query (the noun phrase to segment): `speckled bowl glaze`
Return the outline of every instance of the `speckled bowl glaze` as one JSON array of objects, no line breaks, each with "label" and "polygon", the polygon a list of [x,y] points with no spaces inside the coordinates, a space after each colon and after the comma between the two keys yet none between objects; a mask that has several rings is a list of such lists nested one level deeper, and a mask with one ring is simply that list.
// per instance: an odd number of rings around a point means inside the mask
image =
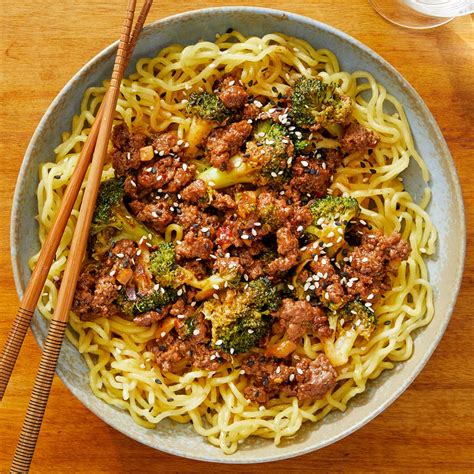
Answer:
[{"label": "speckled bowl glaze", "polygon": [[[417,148],[426,161],[431,174],[432,199],[429,212],[439,233],[437,254],[429,259],[428,266],[435,297],[436,314],[431,324],[417,332],[413,357],[368,384],[367,390],[351,401],[345,413],[333,412],[319,424],[306,423],[296,436],[276,447],[272,442],[260,439],[250,439],[233,455],[227,456],[193,431],[191,426],[165,421],[152,431],[136,425],[128,414],[104,403],[93,395],[89,387],[87,366],[75,348],[66,340],[63,345],[57,371],[58,375],[75,396],[89,409],[108,424],[130,437],[153,448],[180,456],[207,461],[231,463],[249,463],[274,461],[300,455],[327,446],[357,430],[385,409],[407,388],[424,366],[439,342],[448,324],[461,281],[465,250],[465,221],[461,192],[453,161],[440,131],[428,109],[415,91],[397,71],[379,56],[358,41],[335,29],[307,18],[279,11],[257,8],[230,7],[194,11],[158,21],[144,29],[127,73],[133,70],[137,58],[155,55],[162,48],[172,43],[190,44],[202,39],[213,41],[216,33],[223,32],[231,27],[247,35],[262,35],[273,32],[279,32],[303,38],[317,48],[328,48],[336,54],[344,70],[367,70],[403,103],[412,128]],[[27,261],[39,248],[36,223],[37,205],[35,194],[38,182],[37,172],[39,163],[54,160],[53,148],[60,142],[61,131],[69,130],[72,117],[79,111],[81,99],[87,87],[100,84],[110,74],[117,46],[116,42],[104,50],[82,68],[64,88],[53,102],[42,119],[29,145],[19,175],[13,204],[11,243],[13,266],[17,291],[21,297],[30,273]],[[405,174],[405,183],[410,192],[420,198],[424,186],[419,168],[413,161]],[[37,312],[31,327],[38,342],[42,346],[47,330],[47,322]]]}]

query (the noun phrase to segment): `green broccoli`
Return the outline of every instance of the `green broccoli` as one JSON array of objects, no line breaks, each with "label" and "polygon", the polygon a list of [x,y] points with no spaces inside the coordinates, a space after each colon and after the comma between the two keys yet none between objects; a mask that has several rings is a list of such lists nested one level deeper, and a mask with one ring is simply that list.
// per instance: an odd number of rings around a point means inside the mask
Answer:
[{"label": "green broccoli", "polygon": [[132,317],[153,310],[157,310],[166,305],[172,303],[176,300],[176,292],[171,289],[158,288],[160,289],[153,289],[144,294],[139,292],[135,294],[133,299],[128,296],[126,290],[122,289],[119,293],[119,295],[115,302],[115,303],[122,313],[130,317]]},{"label": "green broccoli", "polygon": [[333,255],[346,243],[344,238],[346,227],[350,220],[357,217],[360,212],[359,204],[356,199],[349,197],[343,197],[327,196],[308,204],[313,217],[313,221],[312,225],[308,226],[305,231],[310,240],[319,240],[323,242],[327,253]]},{"label": "green broccoli", "polygon": [[252,183],[258,185],[280,185],[289,180],[292,158],[290,154],[291,148],[291,142],[285,127],[270,120],[266,120],[257,123],[255,127],[252,140],[248,141],[246,145],[246,153],[242,155],[236,155],[230,160],[232,167],[228,172],[212,167],[200,173],[197,178],[202,180],[215,189],[219,189],[242,183]]},{"label": "green broccoli", "polygon": [[214,299],[208,300],[203,304],[202,311],[206,319],[211,320],[212,330],[212,343],[217,348],[233,354],[245,352],[258,345],[259,341],[270,331],[272,320],[270,313],[278,308],[281,302],[276,288],[265,278],[261,278],[246,284],[241,284],[236,288],[227,288],[219,300]]},{"label": "green broccoli", "polygon": [[90,231],[93,251],[94,256],[102,255],[111,249],[116,242],[122,239],[128,239],[138,242],[143,238],[149,239],[150,243],[154,245],[160,242],[161,238],[142,223],[136,220],[130,213],[123,202],[124,194],[124,180],[121,178],[112,178],[102,183],[100,187]]},{"label": "green broccoli", "polygon": [[375,314],[371,308],[358,299],[348,303],[341,309],[333,312],[328,315],[329,324],[333,332],[331,337],[321,339],[324,351],[333,366],[339,366],[347,363],[351,351],[356,340],[360,336],[368,340],[376,327],[377,323]]},{"label": "green broccoli", "polygon": [[177,264],[174,244],[162,242],[158,245],[156,249],[150,253],[149,265],[148,269],[154,281],[164,288],[176,288],[184,284],[192,286],[200,291],[196,295],[196,299],[204,299],[208,293],[212,294],[218,289],[228,285],[233,286],[240,280],[240,275],[236,266],[229,266],[222,269],[217,273],[213,274],[199,281],[192,272]]},{"label": "green broccoli", "polygon": [[226,108],[224,104],[221,100],[215,93],[203,92],[193,92],[189,97],[186,109],[187,112],[192,115],[197,116],[209,121],[220,122],[224,121],[230,114],[230,110]]},{"label": "green broccoli", "polygon": [[231,113],[216,94],[207,92],[194,92],[189,97],[186,112],[192,116],[190,127],[185,137],[186,142],[189,144],[186,153],[187,158],[194,159],[202,152],[204,142],[212,130],[226,119]]},{"label": "green broccoli", "polygon": [[329,127],[335,124],[345,123],[350,115],[352,107],[350,98],[339,94],[336,90],[337,84],[333,83],[327,84],[316,78],[299,78],[295,84],[291,98],[291,116],[293,123],[299,127],[317,129],[320,127]]}]

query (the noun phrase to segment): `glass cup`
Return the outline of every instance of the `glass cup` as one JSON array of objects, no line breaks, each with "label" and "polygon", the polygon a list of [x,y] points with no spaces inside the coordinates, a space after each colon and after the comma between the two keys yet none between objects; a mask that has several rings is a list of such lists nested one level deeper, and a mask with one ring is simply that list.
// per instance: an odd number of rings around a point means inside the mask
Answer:
[{"label": "glass cup", "polygon": [[417,29],[422,29],[433,28],[444,24],[456,17],[466,15],[474,12],[474,0],[369,0],[370,4],[382,17],[395,24],[406,28]]}]

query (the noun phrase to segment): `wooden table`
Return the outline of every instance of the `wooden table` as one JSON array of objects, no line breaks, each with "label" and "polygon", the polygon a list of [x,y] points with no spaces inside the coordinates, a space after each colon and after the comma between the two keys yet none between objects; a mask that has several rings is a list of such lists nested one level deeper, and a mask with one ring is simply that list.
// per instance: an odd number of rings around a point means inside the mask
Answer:
[{"label": "wooden table", "polygon": [[[212,465],[171,456],[141,445],[109,427],[81,405],[58,379],[54,381],[50,400],[32,467],[33,472],[170,472],[183,473],[208,472],[259,472],[263,469],[271,469],[275,472],[371,472],[375,471],[392,472],[472,472],[474,468],[473,435],[473,362],[474,254],[468,251],[463,285],[451,323],[440,345],[422,373],[405,393],[388,409],[365,427],[334,445],[299,458],[268,465],[242,466]],[[88,60],[117,37],[126,0],[55,0],[31,1],[3,0],[0,15],[0,38],[1,62],[0,155],[3,163],[2,174],[0,218],[0,343],[3,344],[17,305],[10,260],[9,237],[9,216],[16,178],[25,149],[39,120],[51,101],[74,73]],[[338,28],[368,45],[395,66],[419,92],[438,121],[454,157],[463,188],[468,224],[468,243],[474,238],[474,199],[472,137],[474,91],[473,76],[473,40],[471,19],[465,16],[433,31],[417,32],[400,29],[386,22],[374,12],[365,0],[338,1],[332,0],[296,0],[289,2],[279,1],[241,1],[240,4],[279,8],[312,17]],[[0,472],[8,470],[41,354],[32,336],[28,335],[9,389],[0,409]],[[156,3],[149,16],[150,21],[176,13],[216,5],[233,5],[233,1],[212,2],[204,0],[174,2],[162,0]]]}]

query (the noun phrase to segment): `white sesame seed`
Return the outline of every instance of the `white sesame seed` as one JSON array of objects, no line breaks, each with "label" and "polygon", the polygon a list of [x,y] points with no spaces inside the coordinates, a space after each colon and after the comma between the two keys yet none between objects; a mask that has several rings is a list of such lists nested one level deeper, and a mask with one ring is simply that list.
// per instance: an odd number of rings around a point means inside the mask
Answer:
[{"label": "white sesame seed", "polygon": [[195,329],[193,332],[193,336],[194,335],[196,336],[200,334],[200,330],[199,329]]},{"label": "white sesame seed", "polygon": [[218,284],[213,284],[212,286],[215,290],[219,290],[220,288]]},{"label": "white sesame seed", "polygon": [[301,164],[303,167],[307,167],[308,166],[308,162],[304,160],[303,161],[302,159]]},{"label": "white sesame seed", "polygon": [[219,340],[217,340],[215,344],[218,346],[220,346],[224,343],[223,342],[220,338]]},{"label": "white sesame seed", "polygon": [[366,257],[364,257],[363,259],[362,257],[362,262],[365,263],[369,261],[370,260]]},{"label": "white sesame seed", "polygon": [[110,271],[109,276],[113,277],[116,273],[116,272],[115,268],[114,270]]},{"label": "white sesame seed", "polygon": [[241,239],[245,240],[249,239],[249,236],[246,234],[242,234],[241,237]]},{"label": "white sesame seed", "polygon": [[248,333],[251,334],[255,333],[254,332],[254,330],[250,329],[248,329]]},{"label": "white sesame seed", "polygon": [[214,292],[213,297],[214,299],[218,300],[219,299],[219,295],[215,293]]},{"label": "white sesame seed", "polygon": [[163,337],[165,337],[167,333],[164,331],[162,332],[161,332],[160,336]]},{"label": "white sesame seed", "polygon": [[289,379],[290,383],[291,382],[295,379],[295,375],[294,374],[290,374]]},{"label": "white sesame seed", "polygon": [[260,407],[259,405],[259,411],[264,411],[265,410],[265,406],[261,405]]},{"label": "white sesame seed", "polygon": [[301,225],[297,227],[297,232],[302,232],[304,229],[305,228]]},{"label": "white sesame seed", "polygon": [[182,314],[178,314],[177,317],[179,319],[184,319],[185,317],[186,316]]}]

